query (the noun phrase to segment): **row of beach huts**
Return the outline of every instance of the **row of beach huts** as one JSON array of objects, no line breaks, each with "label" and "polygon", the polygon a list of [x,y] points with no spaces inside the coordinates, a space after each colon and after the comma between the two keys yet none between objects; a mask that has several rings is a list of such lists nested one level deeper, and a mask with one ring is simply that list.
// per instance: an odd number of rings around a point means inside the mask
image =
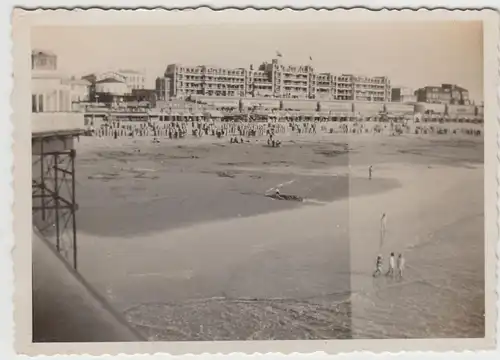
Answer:
[{"label": "row of beach huts", "polygon": [[364,118],[387,119],[395,118],[400,119],[424,119],[435,118],[461,122],[482,122],[484,111],[483,106],[424,103],[411,103],[413,104],[344,101],[301,100],[293,99],[197,97],[186,100],[174,100],[166,102],[157,102],[155,108],[138,107],[126,108],[89,107],[85,111],[85,118],[87,123],[93,123],[100,120],[109,121],[123,120],[136,121],[189,121],[214,120],[271,121],[287,120],[302,121],[320,120],[325,121],[339,121]]}]

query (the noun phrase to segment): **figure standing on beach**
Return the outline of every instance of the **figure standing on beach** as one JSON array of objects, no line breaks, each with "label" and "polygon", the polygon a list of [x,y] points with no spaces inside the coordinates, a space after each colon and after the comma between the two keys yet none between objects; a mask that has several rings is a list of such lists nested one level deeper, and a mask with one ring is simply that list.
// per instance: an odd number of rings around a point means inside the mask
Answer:
[{"label": "figure standing on beach", "polygon": [[368,170],[369,172],[369,180],[373,179],[372,178],[373,167],[374,166],[370,165]]},{"label": "figure standing on beach", "polygon": [[385,213],[383,213],[381,218],[380,229],[380,249],[383,245],[383,241],[384,243],[386,233],[387,217]]},{"label": "figure standing on beach", "polygon": [[403,277],[403,273],[405,265],[405,260],[401,252],[398,256],[397,264],[398,270],[398,275],[401,279]]},{"label": "figure standing on beach", "polygon": [[389,264],[388,273],[387,271],[386,276],[394,276],[395,261],[395,257],[394,252],[391,252],[389,260]]},{"label": "figure standing on beach", "polygon": [[382,264],[383,260],[381,255],[380,254],[377,256],[376,263],[376,269],[374,273],[373,272],[373,277],[376,277],[381,275],[382,273]]}]

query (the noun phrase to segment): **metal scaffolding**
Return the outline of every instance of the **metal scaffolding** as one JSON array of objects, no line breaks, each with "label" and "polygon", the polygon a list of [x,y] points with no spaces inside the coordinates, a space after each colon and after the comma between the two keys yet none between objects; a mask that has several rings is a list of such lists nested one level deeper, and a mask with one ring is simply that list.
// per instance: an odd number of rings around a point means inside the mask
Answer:
[{"label": "metal scaffolding", "polygon": [[65,145],[56,150],[50,145],[57,141],[65,144],[68,139],[72,140],[75,135],[71,134],[55,135],[51,136],[32,137],[32,146],[39,150],[32,154],[32,209],[33,223],[47,240],[53,244],[58,252],[76,269],[78,265],[78,254],[76,224],[76,212],[78,208],[75,197],[75,162],[76,152],[73,148],[67,149]]}]

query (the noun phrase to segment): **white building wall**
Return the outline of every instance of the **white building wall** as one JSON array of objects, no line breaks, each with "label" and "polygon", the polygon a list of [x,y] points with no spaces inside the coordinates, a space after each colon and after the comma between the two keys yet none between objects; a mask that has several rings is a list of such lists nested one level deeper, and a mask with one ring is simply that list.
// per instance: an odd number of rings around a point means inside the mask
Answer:
[{"label": "white building wall", "polygon": [[127,84],[118,82],[112,82],[108,83],[102,83],[96,84],[95,88],[97,93],[107,93],[115,95],[124,95],[128,92],[128,88]]}]

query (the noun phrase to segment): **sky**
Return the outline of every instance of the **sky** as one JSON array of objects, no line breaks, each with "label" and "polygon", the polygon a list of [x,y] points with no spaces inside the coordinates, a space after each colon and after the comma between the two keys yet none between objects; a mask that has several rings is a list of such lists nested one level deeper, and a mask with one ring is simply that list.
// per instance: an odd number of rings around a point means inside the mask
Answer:
[{"label": "sky", "polygon": [[459,85],[469,90],[471,98],[478,102],[483,99],[483,50],[482,25],[480,21],[404,22],[322,22],[297,23],[219,24],[146,26],[85,26],[41,27],[33,28],[31,36],[32,48],[52,51],[58,55],[59,70],[64,74],[80,76],[94,72],[124,68],[140,70],[146,73],[148,87],[154,88],[154,78],[162,76],[168,64],[175,63],[190,65],[210,65],[224,67],[243,67],[256,66],[275,57],[278,50],[283,56],[281,61],[288,64],[312,64],[317,71],[338,74],[355,74],[373,76],[388,76],[393,86],[407,86],[415,89],[423,86],[450,83]]}]

